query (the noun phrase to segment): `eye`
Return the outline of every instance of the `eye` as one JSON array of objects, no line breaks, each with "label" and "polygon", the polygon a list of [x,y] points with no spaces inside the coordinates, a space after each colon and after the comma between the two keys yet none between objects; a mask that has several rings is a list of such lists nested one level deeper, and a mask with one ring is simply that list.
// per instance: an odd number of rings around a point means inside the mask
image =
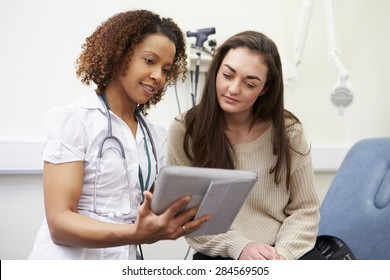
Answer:
[{"label": "eye", "polygon": [[256,85],[249,83],[246,84],[249,89],[252,89],[256,87]]},{"label": "eye", "polygon": [[167,75],[170,73],[171,69],[172,68],[163,68],[163,72],[166,76]]},{"label": "eye", "polygon": [[154,63],[154,60],[149,58],[144,58],[144,59],[146,63],[146,64],[151,65],[155,64]]},{"label": "eye", "polygon": [[231,79],[232,77],[229,73],[223,72],[225,73],[222,73],[225,78],[227,79]]}]

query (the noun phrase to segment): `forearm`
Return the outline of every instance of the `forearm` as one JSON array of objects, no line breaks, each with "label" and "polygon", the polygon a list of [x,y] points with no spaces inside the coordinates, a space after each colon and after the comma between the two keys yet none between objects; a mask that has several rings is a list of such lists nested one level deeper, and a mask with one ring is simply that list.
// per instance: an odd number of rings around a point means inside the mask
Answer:
[{"label": "forearm", "polygon": [[246,238],[233,231],[230,231],[224,234],[208,236],[204,236],[193,238],[186,238],[187,241],[194,250],[210,256],[214,256],[229,257],[234,259],[238,259],[244,247],[249,243],[253,241]]},{"label": "forearm", "polygon": [[49,220],[48,221],[50,232],[53,242],[63,245],[88,248],[98,248],[111,247],[130,244],[136,244],[140,242],[135,234],[134,225],[132,224],[116,224],[107,222],[103,222],[71,211],[67,211]]}]

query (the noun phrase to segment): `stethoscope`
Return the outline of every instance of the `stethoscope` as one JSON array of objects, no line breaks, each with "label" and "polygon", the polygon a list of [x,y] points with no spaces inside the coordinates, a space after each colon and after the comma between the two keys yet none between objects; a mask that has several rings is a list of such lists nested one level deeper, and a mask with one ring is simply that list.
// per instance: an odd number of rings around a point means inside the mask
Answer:
[{"label": "stethoscope", "polygon": [[[93,205],[94,211],[97,215],[111,218],[116,217],[121,217],[130,215],[133,212],[135,203],[134,198],[131,194],[131,188],[130,184],[128,168],[125,151],[122,143],[119,138],[118,138],[112,134],[112,124],[111,117],[109,110],[108,102],[104,94],[98,96],[104,107],[107,117],[108,125],[108,129],[107,136],[103,138],[99,146],[96,165],[94,186],[93,195]],[[128,212],[118,211],[105,213],[98,211],[96,203],[97,199],[97,183],[99,179],[100,161],[102,159],[104,152],[104,145],[107,140],[111,140],[115,141],[119,145],[119,149],[111,145],[108,149],[113,149],[117,151],[121,156],[123,164],[125,171],[127,184],[129,192],[129,203],[130,203]],[[150,154],[146,137],[145,129],[149,139],[155,161],[156,177],[158,173],[158,164],[156,150],[152,135],[148,126],[137,109],[135,113],[137,119],[140,123],[140,127],[144,136],[145,149],[148,161],[148,174],[145,183],[144,181],[140,165],[139,167],[138,176],[142,195],[143,195],[143,191],[147,189],[149,185],[151,173],[151,163]]]}]

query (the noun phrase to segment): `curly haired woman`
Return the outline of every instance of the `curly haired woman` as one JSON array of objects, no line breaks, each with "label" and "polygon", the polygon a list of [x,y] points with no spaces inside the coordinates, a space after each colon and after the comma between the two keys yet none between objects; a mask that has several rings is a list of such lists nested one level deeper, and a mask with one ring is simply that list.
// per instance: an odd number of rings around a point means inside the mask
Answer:
[{"label": "curly haired woman", "polygon": [[166,131],[143,118],[150,106],[159,103],[168,85],[175,83],[179,77],[185,79],[186,59],[184,36],[178,26],[169,18],[163,18],[152,12],[144,10],[135,10],[117,14],[101,24],[91,36],[87,38],[80,56],[77,60],[77,75],[85,85],[96,84],[96,89],[72,104],[51,109],[44,117],[49,134],[42,151],[44,166],[43,176],[44,198],[46,216],[37,235],[30,259],[143,259],[142,250],[137,251],[137,245],[167,239],[176,239],[182,236],[184,223],[188,232],[195,231],[211,217],[206,216],[193,220],[197,208],[178,214],[178,210],[189,202],[190,197],[186,196],[178,200],[165,212],[157,217],[150,209],[152,195],[150,191],[159,168],[165,163],[166,143]]}]

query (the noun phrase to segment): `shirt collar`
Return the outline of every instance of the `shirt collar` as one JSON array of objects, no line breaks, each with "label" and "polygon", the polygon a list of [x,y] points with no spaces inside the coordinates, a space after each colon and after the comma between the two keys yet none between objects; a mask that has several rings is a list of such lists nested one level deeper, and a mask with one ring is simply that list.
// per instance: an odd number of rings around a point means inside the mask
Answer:
[{"label": "shirt collar", "polygon": [[[105,112],[105,109],[99,97],[96,93],[97,92],[93,91],[86,94],[79,102],[80,107],[87,109],[99,109],[103,112]],[[149,127],[153,126],[153,125],[148,119],[143,116],[141,116],[145,121]]]},{"label": "shirt collar", "polygon": [[80,107],[88,109],[99,109],[103,111],[105,111],[105,109],[97,94],[93,91],[86,94],[79,102]]}]

